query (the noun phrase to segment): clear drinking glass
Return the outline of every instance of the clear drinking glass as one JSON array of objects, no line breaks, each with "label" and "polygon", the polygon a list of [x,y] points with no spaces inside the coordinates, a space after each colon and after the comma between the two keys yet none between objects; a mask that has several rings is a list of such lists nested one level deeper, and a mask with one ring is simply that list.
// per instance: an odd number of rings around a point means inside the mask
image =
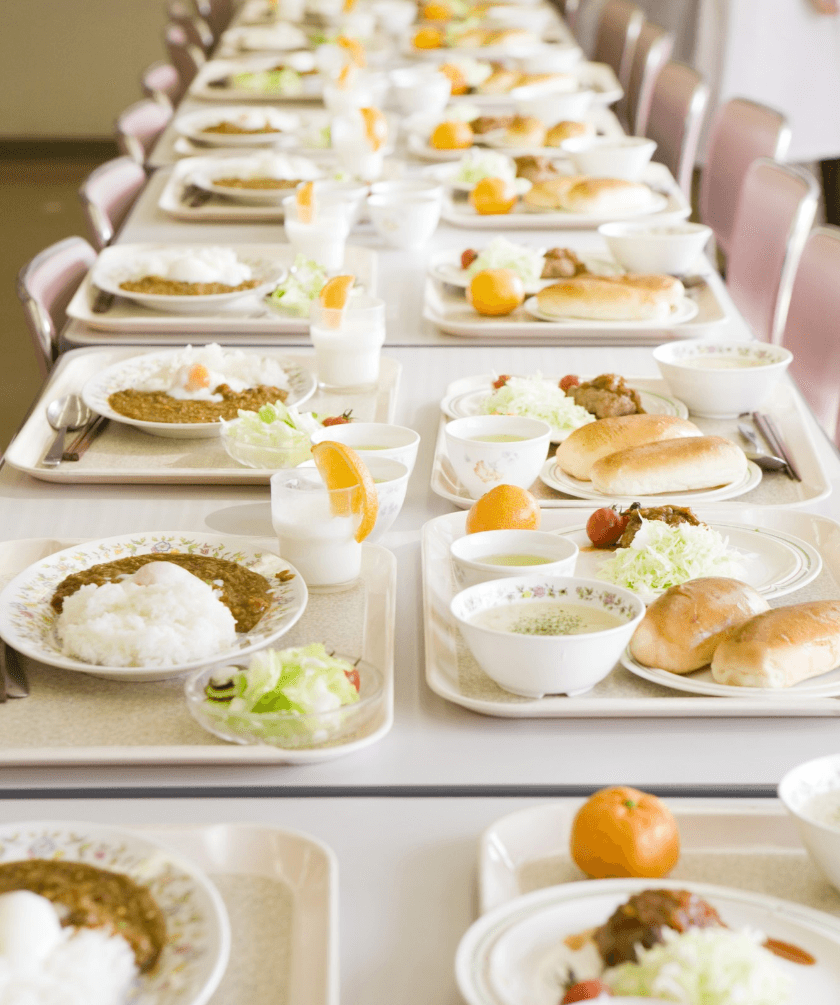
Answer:
[{"label": "clear drinking glass", "polygon": [[383,300],[365,296],[352,296],[343,310],[324,308],[317,299],[310,307],[310,334],[316,353],[316,362],[319,381],[324,387],[345,390],[364,389],[375,385],[379,376],[381,348],[385,340],[385,304]]},{"label": "clear drinking glass", "polygon": [[342,206],[334,204],[317,207],[314,222],[304,223],[298,219],[296,199],[293,195],[282,200],[284,212],[284,227],[286,235],[296,254],[300,254],[319,263],[329,272],[335,273],[343,267],[345,245],[349,232],[349,224],[346,212]]},{"label": "clear drinking glass", "polygon": [[317,592],[344,588],[353,584],[360,575],[362,547],[354,538],[362,515],[352,509],[357,487],[328,490],[316,468],[295,468],[278,471],[270,479],[272,523],[279,540],[280,555],[298,569],[308,588]]}]

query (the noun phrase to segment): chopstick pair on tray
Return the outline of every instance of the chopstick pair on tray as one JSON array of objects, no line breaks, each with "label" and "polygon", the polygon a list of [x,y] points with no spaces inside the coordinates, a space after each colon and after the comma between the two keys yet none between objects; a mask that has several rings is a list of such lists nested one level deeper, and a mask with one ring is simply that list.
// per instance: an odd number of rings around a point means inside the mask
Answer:
[{"label": "chopstick pair on tray", "polygon": [[4,642],[0,640],[0,704],[10,699],[24,698],[29,696],[29,686],[25,671],[21,665],[19,654]]},{"label": "chopstick pair on tray", "polygon": [[78,461],[107,423],[108,419],[101,415],[96,417],[94,421],[80,431],[62,455],[62,462]]},{"label": "chopstick pair on tray", "polygon": [[752,412],[751,417],[758,430],[772,452],[783,459],[786,464],[788,477],[796,481],[802,482],[801,476],[786,445],[783,440],[776,424],[772,417],[759,412]]}]

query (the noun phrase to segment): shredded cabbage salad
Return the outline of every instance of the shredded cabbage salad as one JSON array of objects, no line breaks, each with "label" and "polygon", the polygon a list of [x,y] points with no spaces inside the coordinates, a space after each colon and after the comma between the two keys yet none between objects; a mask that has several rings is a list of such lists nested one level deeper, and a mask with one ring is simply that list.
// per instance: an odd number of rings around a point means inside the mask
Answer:
[{"label": "shredded cabbage salad", "polygon": [[507,268],[519,275],[524,284],[533,286],[540,280],[545,261],[543,252],[510,241],[500,236],[493,238],[490,242],[466,270],[469,277],[485,269]]},{"label": "shredded cabbage salad", "polygon": [[244,90],[289,95],[299,95],[303,90],[303,84],[301,76],[298,72],[286,66],[281,70],[270,70],[238,73],[231,76],[234,87]]},{"label": "shredded cabbage salad", "polygon": [[510,377],[505,385],[491,393],[482,403],[482,414],[493,414],[514,415],[537,419],[547,422],[557,432],[570,431],[596,420],[594,416],[585,409],[577,405],[572,397],[566,395],[556,382],[537,375],[530,377]]},{"label": "shredded cabbage salad", "polygon": [[628,548],[621,548],[598,568],[598,578],[629,589],[644,597],[655,595],[671,587],[699,577],[716,576],[739,578],[745,573],[738,553],[728,548],[728,541],[712,528],[685,524],[670,526],[663,522],[642,519],[642,525]]},{"label": "shredded cabbage salad", "polygon": [[477,149],[470,151],[460,159],[454,181],[473,186],[486,177],[497,177],[512,182],[516,181],[516,167],[512,159],[503,154],[493,151]]},{"label": "shredded cabbage salad", "polygon": [[295,315],[304,317],[309,315],[311,302],[317,297],[327,280],[327,273],[325,268],[315,261],[298,254],[295,259],[288,277],[268,296],[268,300]]},{"label": "shredded cabbage salad", "polygon": [[[266,404],[257,411],[239,410],[237,419],[220,421],[223,427],[223,435],[230,441],[255,448],[250,454],[250,459],[258,461],[268,467],[277,466],[277,451],[283,451],[283,466],[296,466],[311,457],[311,433],[321,425],[312,413],[300,414],[294,406],[288,407],[279,401],[272,404]],[[264,457],[259,454],[260,448],[265,450]]]},{"label": "shredded cabbage salad", "polygon": [[268,649],[254,654],[247,669],[237,671],[231,676],[234,686],[234,697],[228,702],[215,701],[208,697],[203,706],[204,711],[229,729],[266,738],[287,739],[298,745],[323,742],[340,729],[340,717],[327,714],[359,702],[359,693],[348,675],[354,673],[355,667],[346,660],[330,656],[322,643],[313,643],[306,646],[277,651]]},{"label": "shredded cabbage salad", "polygon": [[623,964],[606,973],[605,980],[616,994],[645,997],[656,997],[686,1005],[786,1005],[790,1000],[791,978],[778,967],[772,954],[760,944],[763,938],[759,933],[746,931],[738,932],[722,928],[691,929],[681,934],[665,927],[662,934],[665,941],[647,950],[637,946],[638,962]]}]

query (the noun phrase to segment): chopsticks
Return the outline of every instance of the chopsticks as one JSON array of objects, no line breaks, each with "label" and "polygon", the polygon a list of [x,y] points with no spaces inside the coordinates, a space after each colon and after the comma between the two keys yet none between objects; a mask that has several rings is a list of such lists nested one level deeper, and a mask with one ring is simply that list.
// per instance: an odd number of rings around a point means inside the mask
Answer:
[{"label": "chopsticks", "polygon": [[792,458],[791,454],[783,440],[776,424],[772,417],[759,412],[752,412],[751,416],[755,424],[771,451],[785,460],[788,475],[791,479],[801,482],[802,478]]},{"label": "chopsticks", "polygon": [[105,426],[109,420],[105,417],[100,415],[89,425],[78,434],[71,443],[68,449],[63,452],[62,459],[63,462],[78,461]]}]

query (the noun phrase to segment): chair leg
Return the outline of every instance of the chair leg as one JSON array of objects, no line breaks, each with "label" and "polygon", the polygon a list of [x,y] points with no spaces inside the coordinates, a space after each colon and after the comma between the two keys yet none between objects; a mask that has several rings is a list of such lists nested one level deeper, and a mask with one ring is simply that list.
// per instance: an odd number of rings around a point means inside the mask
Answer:
[{"label": "chair leg", "polygon": [[820,164],[826,217],[826,223],[833,225],[840,225],[840,159],[821,160]]}]

